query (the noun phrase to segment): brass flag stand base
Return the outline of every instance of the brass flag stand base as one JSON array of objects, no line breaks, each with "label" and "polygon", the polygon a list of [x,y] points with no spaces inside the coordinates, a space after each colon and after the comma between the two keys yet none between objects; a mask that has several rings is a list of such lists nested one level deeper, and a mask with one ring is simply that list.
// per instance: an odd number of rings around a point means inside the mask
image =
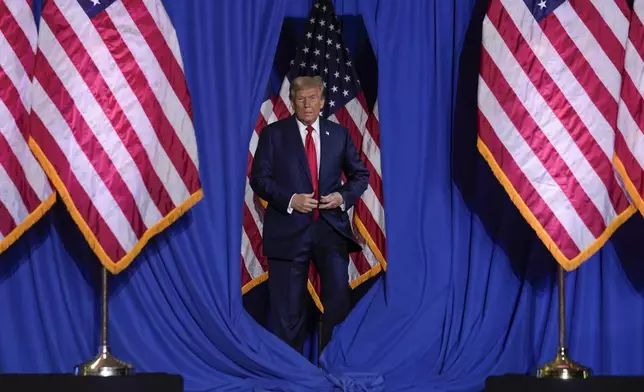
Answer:
[{"label": "brass flag stand base", "polygon": [[590,377],[590,370],[571,360],[567,356],[567,350],[563,347],[559,347],[559,351],[555,359],[547,363],[538,370],[537,377],[543,378],[567,380],[574,379],[584,379]]},{"label": "brass flag stand base", "polygon": [[102,291],[101,344],[98,355],[94,358],[75,367],[74,374],[80,376],[101,376],[105,377],[116,376],[127,376],[134,372],[134,367],[116,358],[109,352],[108,345],[108,329],[107,270],[103,266],[102,273]]},{"label": "brass flag stand base", "polygon": [[569,359],[567,355],[567,349],[565,343],[565,292],[564,269],[559,265],[558,269],[559,291],[559,345],[557,354],[554,360],[547,363],[537,370],[537,378],[543,378],[564,380],[577,379],[584,379],[590,377],[591,370]]},{"label": "brass flag stand base", "polygon": [[74,374],[81,376],[101,376],[105,377],[118,376],[128,376],[134,370],[132,366],[116,358],[108,351],[107,346],[101,346],[101,353],[93,359],[75,367]]}]

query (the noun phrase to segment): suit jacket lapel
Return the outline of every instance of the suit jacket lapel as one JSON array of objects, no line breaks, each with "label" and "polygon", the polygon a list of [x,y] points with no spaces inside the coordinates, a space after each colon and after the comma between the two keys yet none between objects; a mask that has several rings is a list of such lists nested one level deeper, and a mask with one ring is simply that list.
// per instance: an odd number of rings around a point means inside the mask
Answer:
[{"label": "suit jacket lapel", "polygon": [[292,149],[306,174],[309,182],[313,182],[312,181],[304,146],[298,126],[296,120],[295,116],[293,115],[290,122],[290,128],[288,133]]}]

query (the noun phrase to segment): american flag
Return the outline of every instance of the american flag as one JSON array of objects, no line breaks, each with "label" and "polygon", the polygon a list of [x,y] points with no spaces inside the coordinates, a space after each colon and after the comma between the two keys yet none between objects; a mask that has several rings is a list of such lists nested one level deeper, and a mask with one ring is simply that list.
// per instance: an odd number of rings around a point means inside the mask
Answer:
[{"label": "american flag", "polygon": [[515,204],[562,267],[571,271],[597,251],[616,229],[635,211],[613,166],[620,94],[630,11],[626,0],[491,0],[484,20],[478,92],[479,126],[479,149]]},{"label": "american flag", "polygon": [[37,33],[32,7],[32,2],[27,0],[0,0],[0,162],[0,254],[4,251],[47,211],[55,201],[55,195],[44,172],[29,149],[29,114],[31,110],[32,96],[31,80],[33,75]]},{"label": "american flag", "polygon": [[[363,252],[350,255],[348,280],[353,288],[380,272],[386,265],[384,210],[382,176],[380,166],[380,145],[377,106],[372,114],[368,113],[367,104],[350,56],[344,43],[340,24],[330,1],[324,0],[314,4],[309,14],[302,40],[298,46],[296,56],[290,63],[291,67],[281,86],[279,96],[275,97],[267,96],[262,105],[249,146],[248,175],[252,164],[252,158],[256,148],[259,134],[265,125],[290,116],[293,112],[289,98],[290,81],[301,75],[311,76],[318,75],[323,78],[327,93],[322,115],[342,125],[348,129],[356,146],[361,149],[361,157],[370,171],[370,186],[353,208],[348,211],[356,236],[363,246]],[[262,253],[262,238],[264,203],[253,193],[247,176],[243,217],[242,247],[241,252],[242,292],[245,293],[268,278],[266,261]],[[314,267],[311,263],[308,289],[320,311],[324,308],[319,299],[319,280]]]},{"label": "american flag", "polygon": [[151,237],[164,229],[202,198],[198,167],[198,155],[192,120],[192,110],[176,34],[160,0],[46,0],[42,10],[33,86],[32,139],[31,146],[77,224],[102,263],[113,274],[126,268]]},{"label": "american flag", "polygon": [[644,83],[644,0],[635,0],[630,17],[630,28],[628,22],[627,15],[620,15],[617,27],[621,35],[626,35],[626,30],[629,28],[625,51],[625,60],[618,115],[618,131],[615,146],[615,166],[624,179],[625,186],[630,196],[640,212],[644,214]]}]

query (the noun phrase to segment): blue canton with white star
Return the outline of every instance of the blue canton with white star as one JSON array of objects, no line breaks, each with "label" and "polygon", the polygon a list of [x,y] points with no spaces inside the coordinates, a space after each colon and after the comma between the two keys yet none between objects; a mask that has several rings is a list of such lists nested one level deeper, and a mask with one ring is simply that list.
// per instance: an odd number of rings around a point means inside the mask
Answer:
[{"label": "blue canton with white star", "polygon": [[78,2],[81,6],[90,19],[107,8],[113,3],[118,0],[78,0]]},{"label": "blue canton with white star", "polygon": [[[537,21],[539,22],[551,14],[553,11],[567,0],[523,0]],[[605,1],[601,0],[599,1]]]},{"label": "blue canton with white star", "polygon": [[331,1],[327,0],[319,0],[312,8],[305,26],[304,36],[298,46],[295,58],[291,62],[287,76],[290,81],[299,76],[321,76],[325,84],[326,92],[325,106],[323,110],[324,117],[329,117],[338,109],[344,106],[360,92],[359,81],[343,39],[339,21],[334,11]]}]

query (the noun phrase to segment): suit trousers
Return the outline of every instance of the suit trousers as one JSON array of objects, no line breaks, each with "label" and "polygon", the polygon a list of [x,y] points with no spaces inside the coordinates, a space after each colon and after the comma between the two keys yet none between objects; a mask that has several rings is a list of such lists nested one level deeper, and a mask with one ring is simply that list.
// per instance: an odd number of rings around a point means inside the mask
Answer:
[{"label": "suit trousers", "polygon": [[298,247],[297,256],[290,260],[273,258],[268,258],[269,285],[271,305],[271,318],[274,334],[302,354],[306,333],[306,325],[308,324],[307,287],[309,263],[313,262],[319,274],[321,283],[321,300],[325,310],[322,319],[321,341],[324,348],[331,338],[333,328],[344,320],[350,311],[351,302],[351,289],[348,283],[348,252],[347,239],[335,231],[332,226],[321,217],[310,225],[301,242],[293,245]]}]

